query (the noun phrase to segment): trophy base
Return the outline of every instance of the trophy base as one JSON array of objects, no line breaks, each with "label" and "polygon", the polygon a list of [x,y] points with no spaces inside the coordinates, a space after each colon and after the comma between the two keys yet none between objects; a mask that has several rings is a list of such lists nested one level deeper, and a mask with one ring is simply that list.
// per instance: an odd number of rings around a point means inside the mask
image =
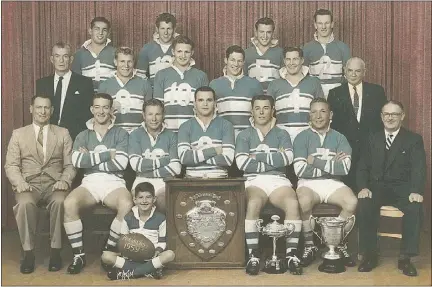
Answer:
[{"label": "trophy base", "polygon": [[287,271],[287,267],[284,261],[285,260],[280,260],[278,259],[277,261],[269,259],[267,261],[266,259],[265,265],[263,269],[264,272],[270,274],[281,274],[286,272]]},{"label": "trophy base", "polygon": [[322,264],[318,267],[318,269],[320,272],[331,273],[341,273],[346,271],[346,269],[343,262],[341,258],[332,260],[324,258],[324,260]]}]

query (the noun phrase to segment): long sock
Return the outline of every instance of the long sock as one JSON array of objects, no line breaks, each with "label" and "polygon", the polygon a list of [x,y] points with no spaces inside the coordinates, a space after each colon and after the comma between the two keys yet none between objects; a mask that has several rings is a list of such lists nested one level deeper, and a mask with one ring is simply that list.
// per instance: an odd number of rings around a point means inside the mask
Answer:
[{"label": "long sock", "polygon": [[[354,221],[350,220],[345,226],[344,229],[345,233],[345,237],[347,235],[346,232],[348,232],[352,229]],[[337,219],[341,220],[345,220],[347,219],[339,215],[337,218]],[[346,243],[346,238],[345,241]]]},{"label": "long sock", "polygon": [[123,223],[116,218],[114,218],[111,225],[108,239],[107,243],[107,247],[108,246],[116,247],[117,245],[118,240],[120,236],[122,224]]},{"label": "long sock", "polygon": [[[134,276],[143,276],[147,274],[151,273],[157,269],[158,268],[162,267],[159,257],[156,257],[151,260],[144,263],[142,263],[126,260],[122,269],[126,271],[134,272],[133,273]],[[160,267],[155,267],[158,266]]]},{"label": "long sock", "polygon": [[248,248],[249,254],[250,256],[252,252],[252,251],[258,249],[258,245],[259,237],[258,227],[256,225],[256,220],[247,220],[246,218],[245,223],[245,230],[246,244]]},{"label": "long sock", "polygon": [[124,257],[118,256],[116,258],[115,264],[114,262],[114,267],[122,269],[124,266],[126,261]]},{"label": "long sock", "polygon": [[304,238],[304,242],[305,246],[307,246],[314,245],[313,238],[313,233],[309,219],[308,220],[302,221],[302,231]]},{"label": "long sock", "polygon": [[64,225],[65,231],[69,240],[70,243],[74,251],[74,253],[76,253],[75,251],[82,250],[83,248],[83,241],[82,237],[83,227],[82,222],[81,220],[78,220],[70,222],[65,222]]},{"label": "long sock", "polygon": [[298,244],[301,231],[302,227],[302,221],[300,220],[284,220],[284,224],[286,225],[290,223],[293,224],[294,224],[295,228],[293,233],[288,237],[286,239],[286,252],[287,254],[293,250],[293,249],[297,249]]}]

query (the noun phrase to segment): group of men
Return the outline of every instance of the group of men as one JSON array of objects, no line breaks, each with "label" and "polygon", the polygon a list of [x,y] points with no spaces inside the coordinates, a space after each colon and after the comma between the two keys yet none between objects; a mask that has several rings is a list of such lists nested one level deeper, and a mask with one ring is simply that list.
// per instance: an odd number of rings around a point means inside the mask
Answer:
[{"label": "group of men", "polygon": [[[275,23],[269,17],[257,20],[251,47],[245,50],[235,44],[226,50],[224,75],[209,82],[206,73],[194,67],[194,43],[188,37],[175,34],[176,18],[167,12],[157,16],[153,41],[144,45],[138,56],[136,68],[134,52],[128,47],[113,48],[108,37],[111,29],[110,22],[102,17],[93,18],[89,30],[90,37],[73,56],[70,45],[60,42],[53,46],[51,60],[55,71],[54,75],[38,80],[30,108],[33,118],[33,124],[14,131],[8,147],[5,170],[15,192],[17,203],[14,208],[24,255],[20,272],[31,273],[34,269],[34,245],[37,206],[45,206],[50,211],[51,245],[50,271],[60,270],[62,266],[60,254],[62,222],[75,256],[68,268],[68,273],[77,274],[84,268],[86,261],[82,238],[83,228],[80,216],[80,210],[101,203],[117,211],[101,261],[113,268],[133,270],[139,275],[160,273],[162,266],[175,258],[173,252],[165,250],[165,178],[181,175],[183,165],[186,177],[219,178],[244,174],[247,203],[245,234],[249,258],[246,268],[247,274],[259,274],[259,234],[255,223],[267,200],[285,212],[284,224],[294,223],[295,231],[286,241],[286,268],[293,274],[302,274],[302,268],[312,263],[317,253],[309,218],[314,205],[325,202],[341,206],[339,218],[343,220],[356,213],[359,223],[360,247],[365,256],[357,270],[367,273],[377,266],[377,224],[381,205],[393,204],[404,212],[404,230],[399,267],[406,275],[414,276],[418,273],[409,258],[418,254],[418,248],[425,177],[425,153],[421,136],[400,127],[405,116],[402,104],[397,101],[387,101],[382,87],[362,81],[366,70],[364,61],[358,57],[351,58],[347,45],[335,39],[332,31],[334,23],[331,11],[320,9],[314,14],[315,38],[302,48],[295,47],[279,48],[274,37]],[[141,232],[158,247],[152,260],[144,264],[132,263],[117,254],[117,241],[122,233]],[[346,241],[337,247],[348,267],[356,263],[347,252]],[[301,233],[304,238],[304,249],[300,253],[297,248]],[[289,175],[291,163],[296,174]],[[83,180],[75,174],[83,173]],[[298,178],[297,185],[291,178]],[[113,278],[111,270],[107,276]]]}]

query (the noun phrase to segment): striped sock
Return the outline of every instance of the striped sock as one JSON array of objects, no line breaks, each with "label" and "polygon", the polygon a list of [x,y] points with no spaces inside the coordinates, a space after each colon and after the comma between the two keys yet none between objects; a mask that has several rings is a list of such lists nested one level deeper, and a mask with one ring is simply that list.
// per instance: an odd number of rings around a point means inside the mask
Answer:
[{"label": "striped sock", "polygon": [[294,224],[295,228],[293,233],[288,237],[286,239],[286,252],[287,254],[293,250],[291,249],[297,249],[297,248],[302,227],[302,221],[300,220],[284,220],[284,224],[286,225],[290,223],[293,224]]},{"label": "striped sock", "polygon": [[111,225],[108,239],[107,244],[107,246],[115,247],[117,246],[118,238],[119,240],[121,230],[122,222],[120,221],[116,218],[114,218]]},{"label": "striped sock", "polygon": [[64,225],[65,231],[71,245],[74,250],[81,249],[83,248],[83,241],[82,237],[83,227],[82,222],[81,220],[78,220],[70,222],[65,222]]},{"label": "striped sock", "polygon": [[252,252],[252,251],[258,249],[258,245],[259,237],[258,227],[256,225],[256,220],[247,220],[246,218],[245,223],[245,230],[246,244],[248,248],[249,254],[250,256]]},{"label": "striped sock", "polygon": [[305,246],[309,245],[314,245],[313,238],[313,234],[310,222],[309,220],[304,220],[306,221],[302,221],[302,231],[304,238],[304,242]]}]

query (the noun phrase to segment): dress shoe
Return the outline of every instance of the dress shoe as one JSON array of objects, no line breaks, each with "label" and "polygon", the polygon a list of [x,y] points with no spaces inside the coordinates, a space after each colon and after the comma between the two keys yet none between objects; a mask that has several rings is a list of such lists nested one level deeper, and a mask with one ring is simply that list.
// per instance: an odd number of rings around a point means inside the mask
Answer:
[{"label": "dress shoe", "polygon": [[53,272],[58,271],[62,268],[62,260],[60,254],[60,249],[56,249],[52,248],[51,250],[51,254],[49,264],[48,270]]},{"label": "dress shoe", "polygon": [[20,270],[21,273],[25,274],[29,274],[33,272],[35,267],[35,257],[32,251],[25,251],[24,258],[21,263]]},{"label": "dress shoe", "polygon": [[400,259],[398,262],[398,269],[403,271],[403,274],[407,276],[418,276],[417,271],[415,267],[411,262],[410,259]]},{"label": "dress shoe", "polygon": [[79,254],[75,254],[73,260],[73,261],[69,266],[67,270],[69,274],[76,274],[80,273],[85,266],[86,264],[85,254],[83,253]]},{"label": "dress shoe", "polygon": [[358,268],[358,271],[361,272],[369,272],[376,268],[378,264],[378,260],[377,256],[373,256],[369,255],[369,256],[366,255],[364,259],[360,264]]}]

